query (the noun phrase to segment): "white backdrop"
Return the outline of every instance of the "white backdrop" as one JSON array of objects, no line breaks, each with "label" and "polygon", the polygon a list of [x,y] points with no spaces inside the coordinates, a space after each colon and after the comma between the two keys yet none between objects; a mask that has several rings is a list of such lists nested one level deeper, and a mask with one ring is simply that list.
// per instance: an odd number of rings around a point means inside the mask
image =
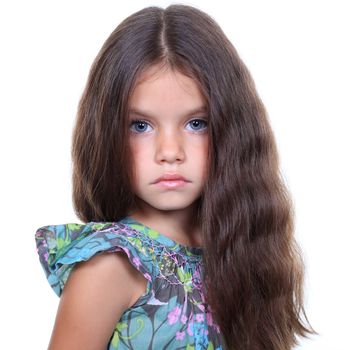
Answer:
[{"label": "white backdrop", "polygon": [[[183,2],[198,7],[216,19],[236,48],[252,74],[259,93],[268,111],[279,149],[282,170],[295,203],[297,239],[303,250],[306,264],[305,305],[310,322],[321,335],[308,340],[302,340],[299,349],[312,350],[350,350],[348,337],[350,304],[349,271],[349,210],[350,186],[349,156],[350,144],[349,137],[350,25],[347,1],[276,0],[206,1]],[[0,1],[0,99],[1,134],[0,141],[1,163],[1,215],[3,224],[1,247],[1,330],[0,349],[47,349],[59,300],[47,282],[37,256],[34,238],[35,229],[43,225],[79,222],[74,214],[71,201],[71,134],[77,106],[91,63],[107,37],[122,19],[143,7],[154,5],[165,7],[171,3],[167,1],[134,1],[125,6],[120,1],[26,1]]]}]

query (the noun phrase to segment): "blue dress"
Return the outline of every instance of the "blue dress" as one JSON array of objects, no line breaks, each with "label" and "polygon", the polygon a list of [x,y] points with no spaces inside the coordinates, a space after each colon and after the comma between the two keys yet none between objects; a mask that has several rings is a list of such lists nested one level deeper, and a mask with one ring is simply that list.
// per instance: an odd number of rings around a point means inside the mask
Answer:
[{"label": "blue dress", "polygon": [[39,258],[47,279],[55,293],[60,296],[71,271],[75,263],[88,260],[95,255],[104,252],[124,252],[133,266],[142,273],[147,281],[146,292],[129,308],[125,310],[111,335],[107,349],[112,350],[137,349],[141,350],[180,349],[199,349],[222,350],[222,341],[219,327],[213,321],[210,308],[206,307],[205,299],[202,290],[202,249],[198,247],[191,247],[179,244],[166,236],[136,221],[129,216],[117,222],[90,222],[86,224],[68,224],[44,226],[36,230],[35,239]]}]

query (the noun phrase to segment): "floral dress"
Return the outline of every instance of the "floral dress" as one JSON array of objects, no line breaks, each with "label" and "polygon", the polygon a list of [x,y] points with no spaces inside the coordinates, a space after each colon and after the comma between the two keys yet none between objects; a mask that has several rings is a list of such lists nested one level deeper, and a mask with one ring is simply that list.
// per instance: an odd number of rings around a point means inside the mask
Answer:
[{"label": "floral dress", "polygon": [[146,292],[129,308],[125,310],[111,335],[108,345],[107,350],[138,349],[142,350],[179,349],[199,349],[222,350],[220,329],[213,321],[210,309],[206,305],[202,290],[202,249],[198,247],[191,247],[179,244],[166,236],[136,221],[129,216],[117,222],[90,222],[86,224],[68,224],[44,226],[36,230],[35,239],[39,258],[47,279],[55,293],[60,296],[71,271],[75,263],[88,260],[95,255],[104,252],[124,252],[133,266],[140,271],[147,281]]}]

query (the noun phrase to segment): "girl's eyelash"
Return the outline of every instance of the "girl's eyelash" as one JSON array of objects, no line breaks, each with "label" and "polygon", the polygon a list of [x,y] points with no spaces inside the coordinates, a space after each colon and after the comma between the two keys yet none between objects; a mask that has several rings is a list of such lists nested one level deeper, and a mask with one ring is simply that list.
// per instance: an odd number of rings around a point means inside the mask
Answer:
[{"label": "girl's eyelash", "polygon": [[[130,121],[130,129],[134,124],[141,123],[149,125],[151,124],[145,120],[139,119],[133,119],[131,120]],[[187,124],[188,124],[194,121],[199,121],[206,124],[208,123],[207,119],[203,118],[194,118],[187,122]],[[193,130],[195,131],[202,132],[207,129],[207,124],[205,127],[200,130]],[[139,132],[132,130],[133,131],[136,133],[141,133],[143,132]]]},{"label": "girl's eyelash", "polygon": [[192,123],[190,122],[198,121],[206,125],[205,126],[204,128],[203,126],[203,128],[199,130],[194,130],[200,132],[204,132],[207,128],[208,121],[206,119],[198,118],[193,118],[195,119],[191,119],[187,124]]},{"label": "girl's eyelash", "polygon": [[[143,120],[131,120],[130,123],[130,128],[135,124],[139,124],[143,123],[145,124],[149,124],[149,123]],[[143,132],[138,132],[132,129],[131,131],[135,133],[141,133]]]}]

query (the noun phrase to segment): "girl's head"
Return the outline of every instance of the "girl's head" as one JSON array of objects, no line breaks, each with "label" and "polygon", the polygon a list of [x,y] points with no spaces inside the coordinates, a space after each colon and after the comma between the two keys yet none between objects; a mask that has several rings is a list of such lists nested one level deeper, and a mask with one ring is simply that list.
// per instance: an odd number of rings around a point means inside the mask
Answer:
[{"label": "girl's head", "polygon": [[[114,31],[107,40],[93,63],[85,90],[80,102],[76,124],[73,135],[73,204],[78,217],[84,221],[117,221],[127,215],[129,210],[144,202],[160,209],[182,208],[192,204],[202,234],[204,271],[203,288],[204,294],[229,348],[286,350],[297,344],[295,335],[305,336],[315,332],[302,323],[300,316],[304,315],[302,286],[303,282],[303,265],[298,247],[293,236],[293,214],[292,201],[279,173],[277,152],[274,139],[264,107],[257,93],[250,74],[231,43],[213,19],[201,11],[189,6],[171,5],[165,9],[154,7],[145,8],[125,19]],[[163,196],[160,189],[151,187],[150,183],[165,172],[176,172],[192,181],[181,191],[168,192]],[[189,109],[203,107],[198,113],[188,114]],[[135,114],[135,110],[148,114],[147,118]],[[150,123],[133,123],[134,119],[145,120]],[[152,127],[157,127],[157,133],[152,132]]]},{"label": "girl's head", "polygon": [[[99,220],[109,221],[121,219],[137,203],[138,195],[142,198],[142,187],[165,172],[175,172],[194,181],[188,188],[193,190],[187,201],[198,198],[201,205],[200,192],[204,192],[218,182],[222,184],[242,176],[242,162],[249,167],[255,160],[256,152],[273,151],[271,137],[261,103],[254,89],[254,85],[246,68],[228,39],[213,19],[199,10],[189,6],[173,5],[165,9],[154,7],[145,8],[125,19],[113,32],[107,40],[93,63],[85,90],[81,99],[73,139],[73,200],[77,215],[84,221]],[[166,121],[173,117],[180,117],[192,108],[202,106],[207,109],[187,116],[193,119],[198,117],[207,119],[207,132],[188,137],[187,144],[179,144]],[[151,117],[158,117],[167,128],[162,135],[165,145],[149,136],[135,137],[130,131],[130,120],[138,116],[129,113],[133,108],[152,111]],[[155,90],[167,89],[158,96],[150,93],[144,78],[157,79],[163,74],[163,78],[156,80]],[[167,192],[162,201],[176,203],[176,196],[180,191]],[[180,96],[168,85],[176,82],[185,87]],[[176,152],[175,147],[179,147],[176,161],[166,160],[166,152]],[[206,177],[202,174],[204,164],[207,168]],[[153,162],[154,168],[148,167],[148,162]],[[193,154],[187,154],[190,148]]]},{"label": "girl's head", "polygon": [[[191,218],[196,209],[194,205],[201,194],[206,176],[208,159],[207,104],[195,80],[175,70],[163,65],[153,65],[140,76],[129,100],[129,144],[133,162],[133,192],[137,198],[137,209],[147,213],[147,209],[166,210],[186,210]],[[155,181],[165,174],[170,174],[185,177],[185,182],[176,187],[166,187]],[[192,207],[194,211],[189,211]]]}]

